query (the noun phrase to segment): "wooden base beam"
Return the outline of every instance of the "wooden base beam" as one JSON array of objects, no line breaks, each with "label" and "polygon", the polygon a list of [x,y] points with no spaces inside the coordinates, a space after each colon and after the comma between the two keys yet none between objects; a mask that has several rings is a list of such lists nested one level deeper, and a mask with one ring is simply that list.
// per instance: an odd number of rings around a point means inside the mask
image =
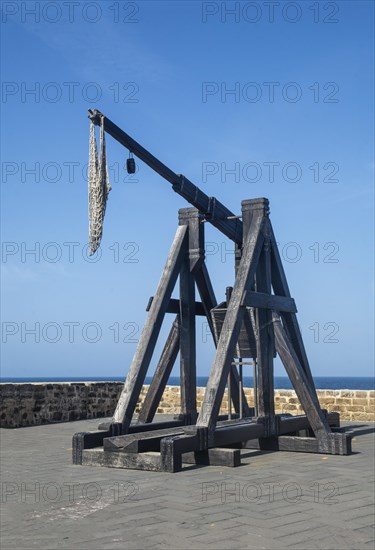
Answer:
[{"label": "wooden base beam", "polygon": [[335,433],[327,434],[327,440],[323,443],[320,438],[310,437],[288,436],[284,436],[265,438],[259,438],[258,447],[261,450],[288,451],[296,452],[315,453],[337,455],[347,455],[351,454],[351,442],[352,436],[349,434]]},{"label": "wooden base beam", "polygon": [[153,452],[136,454],[132,453],[114,453],[104,451],[102,447],[97,449],[87,449],[83,451],[82,460],[82,465],[91,466],[98,466],[114,468],[134,469],[148,471],[161,471],[161,455],[157,452]]},{"label": "wooden base beam", "polygon": [[223,448],[214,448],[204,451],[199,451],[182,454],[182,463],[201,465],[205,465],[229,467],[237,467],[241,465],[241,453],[239,449]]}]

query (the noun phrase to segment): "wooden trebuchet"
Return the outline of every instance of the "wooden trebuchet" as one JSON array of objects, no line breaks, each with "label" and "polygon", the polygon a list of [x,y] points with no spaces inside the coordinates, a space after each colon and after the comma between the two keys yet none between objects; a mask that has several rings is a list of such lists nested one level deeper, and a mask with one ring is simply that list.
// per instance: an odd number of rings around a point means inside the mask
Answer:
[{"label": "wooden trebuchet", "polygon": [[[111,422],[100,426],[100,431],[75,434],[73,438],[73,463],[155,471],[175,472],[191,463],[237,467],[241,460],[241,449],[280,450],[284,451],[335,454],[351,454],[351,435],[340,428],[339,414],[321,409],[296,316],[297,308],[289,289],[269,216],[269,201],[264,198],[242,201],[242,216],[235,216],[218,201],[206,195],[186,178],[173,172],[128,135],[97,111],[90,111],[90,118],[96,125],[100,122],[108,133],[169,182],[175,190],[194,206],[179,210],[179,224],[159,283],[147,306],[148,315]],[[205,261],[204,224],[207,220],[236,243],[234,285],[226,289],[226,301],[218,305]],[[201,408],[197,409],[196,315],[206,317],[216,349]],[[273,361],[276,354],[280,357],[305,414],[296,416],[275,414]],[[153,422],[178,354],[180,358],[180,413],[170,420]],[[156,345],[164,317],[169,314],[174,314],[172,325],[138,416],[135,412]],[[254,401],[256,408],[249,406],[243,388],[242,367],[250,362],[256,362],[254,386]],[[226,386],[228,390],[228,414],[220,414]],[[179,299],[171,297],[178,279]],[[234,361],[240,351],[248,356]],[[197,290],[201,301],[195,298]]]}]

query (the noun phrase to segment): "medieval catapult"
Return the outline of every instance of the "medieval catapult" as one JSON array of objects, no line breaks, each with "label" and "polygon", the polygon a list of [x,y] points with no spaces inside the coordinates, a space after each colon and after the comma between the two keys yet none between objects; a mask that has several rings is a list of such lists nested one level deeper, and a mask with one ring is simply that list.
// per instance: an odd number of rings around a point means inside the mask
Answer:
[{"label": "medieval catapult", "polygon": [[[172,472],[179,471],[184,463],[236,466],[240,464],[241,448],[347,455],[351,453],[351,435],[340,429],[339,414],[321,409],[296,316],[297,309],[289,289],[269,216],[269,201],[264,198],[242,200],[242,216],[236,216],[214,197],[209,197],[184,176],[172,171],[99,111],[89,110],[91,124],[89,192],[90,216],[90,244],[93,251],[99,246],[109,185],[105,163],[105,132],[129,150],[128,171],[134,172],[134,154],[172,185],[172,189],[186,199],[194,207],[180,209],[177,230],[159,284],[147,307],[148,315],[111,423],[100,425],[98,431],[76,433],[73,438],[73,463],[80,464]],[[227,287],[225,303],[217,303],[205,262],[204,222],[209,222],[236,244],[234,287]],[[196,399],[196,347],[195,324],[197,315],[205,315],[211,330],[216,349],[201,408],[198,413]],[[280,357],[304,411],[304,415],[275,414],[273,360],[277,353]],[[179,352],[180,356],[181,413],[169,421],[152,422]],[[133,417],[164,318],[167,313],[174,313],[174,320],[137,419]],[[257,381],[254,398],[256,409],[248,405],[242,384],[242,366],[248,359],[257,361]],[[220,409],[227,384],[229,405],[235,409],[235,414],[220,415]],[[101,128],[100,160],[96,151],[95,124]],[[179,278],[179,300],[170,298]],[[201,300],[196,302],[195,288]]]}]

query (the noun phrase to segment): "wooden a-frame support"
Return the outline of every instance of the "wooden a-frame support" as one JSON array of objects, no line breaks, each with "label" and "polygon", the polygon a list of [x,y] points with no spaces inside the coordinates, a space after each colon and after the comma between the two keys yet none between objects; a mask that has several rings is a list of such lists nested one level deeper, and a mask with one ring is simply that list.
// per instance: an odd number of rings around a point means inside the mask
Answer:
[{"label": "wooden a-frame support", "polygon": [[[204,313],[214,336],[210,311],[217,305],[215,296],[204,260],[204,225],[197,208],[186,208],[179,211],[179,226],[155,295],[151,303],[147,319],[121,395],[113,417],[113,422],[118,425],[115,433],[126,433],[137,403],[161,326],[178,275],[180,275],[180,312],[175,318],[138,417],[137,423],[147,423],[152,421],[179,351],[180,353],[181,406],[181,417],[186,424],[194,424],[197,418],[196,391],[195,292],[195,283],[199,292]],[[239,412],[239,388],[238,375],[235,365],[230,365],[231,380],[234,390],[232,395],[235,411]],[[245,395],[242,390],[242,402],[245,416],[249,416],[250,412]]]},{"label": "wooden a-frame support", "polygon": [[[269,206],[267,198],[242,201],[243,245],[237,247],[236,276],[219,338],[214,334],[211,312],[217,304],[204,259],[204,226],[201,213],[193,207],[179,210],[179,225],[154,297],[149,305],[147,319],[142,333],[111,423],[106,430],[75,435],[73,441],[73,462],[154,470],[179,471],[183,459],[204,464],[239,465],[239,450],[227,446],[251,446],[254,440],[259,448],[338,454],[348,454],[352,451],[350,434],[339,433],[337,413],[328,413],[320,407],[297,320],[295,303],[291,297],[269,217]],[[232,361],[247,307],[254,307],[257,363],[258,367],[258,416],[254,417],[239,383],[238,372]],[[196,364],[195,319],[200,314],[205,315],[214,338],[216,350],[201,409],[198,415],[196,400]],[[296,417],[275,414],[273,362],[274,348],[278,352],[306,415]],[[180,358],[181,414],[167,422],[152,422],[178,354]],[[177,312],[136,422],[132,421],[164,317],[167,312]],[[243,419],[218,416],[229,374],[231,382],[233,404],[237,413],[242,400]],[[179,276],[180,301],[170,298]],[[299,437],[300,431],[313,431],[314,437]],[[201,302],[195,302],[195,286],[199,293]]]}]

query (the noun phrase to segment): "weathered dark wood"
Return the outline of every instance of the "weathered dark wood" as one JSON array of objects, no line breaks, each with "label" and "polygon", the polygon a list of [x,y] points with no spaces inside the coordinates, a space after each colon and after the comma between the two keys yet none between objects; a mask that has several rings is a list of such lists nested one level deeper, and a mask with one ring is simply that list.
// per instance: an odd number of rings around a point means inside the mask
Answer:
[{"label": "weathered dark wood", "polygon": [[[296,432],[310,427],[309,421],[306,415],[298,415],[292,416],[280,415],[276,415],[278,420],[278,434],[281,435],[288,434],[292,432]],[[331,412],[327,414],[326,419],[330,427],[339,425],[339,414],[336,412]]]},{"label": "weathered dark wood", "polygon": [[162,429],[136,433],[113,437],[108,437],[103,440],[103,447],[106,452],[132,452],[155,451],[160,451],[160,440],[165,437],[173,435],[183,435],[184,431],[182,427],[173,427],[175,428]]},{"label": "weathered dark wood", "polygon": [[[127,434],[158,429],[171,428],[185,425],[182,415],[176,415],[169,420],[153,422],[151,423],[133,423],[128,427]],[[113,424],[112,422],[104,422],[106,423],[101,423],[98,427],[99,430],[104,430],[110,432],[112,432],[111,428]],[[113,434],[111,433],[112,436],[122,435],[122,431],[121,433]]]},{"label": "weathered dark wood", "polygon": [[[207,220],[232,240],[241,244],[242,240],[242,222],[238,219],[229,219],[235,215],[214,197],[209,197],[183,175],[177,174],[171,170],[148,151],[122,130],[109,119],[104,116],[104,130],[121,144],[144,162],[156,172],[172,184],[173,190],[182,196],[202,213],[206,216]],[[97,110],[89,109],[89,117],[95,124],[100,125],[102,114]]]},{"label": "weathered dark wood", "polygon": [[179,224],[187,224],[189,227],[189,256],[190,272],[194,274],[200,269],[204,261],[205,254],[204,231],[204,218],[197,208],[183,208],[179,210]]},{"label": "weathered dark wood", "polygon": [[[195,272],[195,277],[196,283],[206,315],[207,321],[209,325],[215,346],[216,348],[218,339],[216,337],[211,314],[212,309],[217,306],[217,302],[205,262],[200,265],[200,269]],[[239,377],[236,367],[231,365],[230,378],[232,389],[232,400],[236,413],[239,413],[240,409],[240,403],[239,394],[240,390]],[[243,416],[248,417],[252,415],[244,392],[242,389],[242,400]]]},{"label": "weathered dark wood", "polygon": [[[258,308],[255,310],[256,328],[256,334],[257,364],[258,368],[257,391],[258,414],[267,418],[267,432],[271,434],[275,433],[274,405],[273,364],[273,353],[274,347],[273,338],[272,315],[269,309]],[[264,241],[255,275],[257,292],[271,295],[271,272],[270,249],[270,240],[268,219],[269,213],[269,203],[267,199],[260,199],[258,200],[242,201],[243,229],[246,236],[251,229],[251,224],[257,219],[265,220],[264,233]]]},{"label": "weathered dark wood", "polygon": [[82,454],[84,449],[88,449],[98,447],[102,445],[104,439],[110,435],[109,431],[99,430],[100,431],[84,432],[78,432],[73,435],[72,444],[72,460],[73,464],[82,464]]},{"label": "weathered dark wood", "polygon": [[[166,313],[170,313],[179,314],[180,310],[180,300],[178,299],[171,298],[168,304],[166,311]],[[195,315],[198,316],[205,316],[206,314],[202,303],[200,302],[195,302]],[[150,297],[146,310],[148,312],[150,309],[154,297]]]},{"label": "weathered dark wood", "polygon": [[340,414],[337,412],[333,411],[327,413],[327,420],[330,426],[333,427],[340,427]]},{"label": "weathered dark wood", "polygon": [[[276,415],[277,423],[276,422],[278,435],[294,435],[304,431],[307,432],[311,432],[310,437],[314,435],[310,427],[309,421],[306,415],[297,415],[293,416],[288,414],[283,415]],[[330,426],[332,431],[336,429],[331,427],[339,425],[339,414],[335,412],[331,412],[327,414],[327,421]],[[242,447],[250,449],[260,449],[258,440],[252,440],[244,441]]]},{"label": "weathered dark wood", "polygon": [[[181,469],[182,453],[194,453],[194,460],[208,461],[223,449],[212,449],[218,445],[237,445],[257,441],[261,448],[336,454],[351,453],[351,436],[340,432],[339,417],[333,418],[320,407],[296,316],[296,305],[291,296],[268,214],[268,199],[256,199],[242,202],[243,224],[222,204],[213,197],[209,197],[184,176],[174,172],[98,111],[89,111],[89,117],[96,125],[103,121],[105,131],[173,185],[174,190],[197,208],[180,209],[180,224],[158,288],[148,307],[149,314],[111,424],[106,431],[75,434],[73,444],[73,463],[83,463],[87,451],[87,461],[147,469],[174,471]],[[204,226],[201,221],[208,221],[236,243],[235,271],[236,277],[232,297],[227,301],[220,331],[215,333],[210,313],[217,305],[204,261]],[[243,357],[256,357],[258,365],[257,417],[250,421],[228,420],[217,422],[227,379],[230,413],[232,400],[238,413],[241,401],[245,403],[245,415],[250,414],[233,360],[239,348]],[[206,314],[217,348],[200,413],[196,426],[181,427],[196,420],[196,393],[195,318],[197,314]],[[274,414],[273,359],[276,342],[277,349],[306,415],[293,419]],[[176,424],[165,423],[162,428],[149,424],[154,415],[179,350],[181,358],[181,414]],[[172,312],[178,315],[180,326],[173,326],[159,362],[136,426],[130,424],[155,346],[165,312]],[[245,315],[250,317],[250,323],[244,323],[249,355],[244,355],[239,344],[239,336]],[[171,299],[171,294],[180,273],[180,300]],[[195,301],[194,277],[201,296],[201,303]],[[106,448],[116,449],[122,452],[107,452]],[[102,454],[97,447],[104,441]],[[123,456],[120,463],[113,455]],[[152,452],[160,449],[159,456]]]},{"label": "weathered dark wood", "polygon": [[215,359],[209,377],[201,410],[196,425],[209,427],[209,439],[212,439],[220,406],[223,396],[226,382],[233,358],[243,316],[245,311],[241,306],[243,294],[247,287],[248,283],[254,276],[264,239],[263,231],[264,219],[260,217],[255,217],[245,241],[243,255],[241,260],[231,298],[218,344]]},{"label": "weathered dark wood", "polygon": [[106,452],[101,448],[97,449],[89,449],[83,451],[82,462],[83,465],[92,466],[98,466],[115,468],[134,469],[146,471],[161,471],[161,456],[159,452],[139,453],[141,454],[129,453],[120,453]]},{"label": "weathered dark wood", "polygon": [[241,453],[239,449],[221,448],[213,448],[205,451],[199,451],[186,453],[182,454],[182,463],[202,465],[209,465],[223,467],[237,467],[241,465]]},{"label": "weathered dark wood", "polygon": [[244,419],[243,421],[239,421],[231,425],[219,426],[215,429],[214,434],[213,442],[209,443],[209,447],[222,447],[239,442],[260,438],[265,436],[266,432],[265,425],[264,423]]},{"label": "weathered dark wood", "polygon": [[141,424],[131,424],[128,429],[128,434],[151,431],[156,430],[171,428],[179,427],[180,426],[184,426],[184,418],[176,418],[170,420]]},{"label": "weathered dark wood", "polygon": [[187,249],[187,225],[180,225],[178,228],[161,278],[150,310],[144,327],[131,365],[113,417],[113,422],[122,422],[125,431],[130,424],[156,343],[158,337],[165,312],[168,303],[183,261],[186,255]]},{"label": "weathered dark wood", "polygon": [[108,421],[104,422],[101,422],[98,426],[98,430],[102,430],[107,431],[109,430],[112,422]]},{"label": "weathered dark wood", "polygon": [[[181,390],[180,395],[181,413],[185,415],[189,423],[195,423],[197,417],[196,394],[196,336],[195,313],[195,281],[191,269],[195,269],[198,263],[202,261],[203,249],[196,248],[200,244],[199,233],[203,233],[203,227],[201,228],[197,216],[199,212],[195,209],[183,209],[179,211],[179,224],[187,224],[188,228],[189,240],[188,250],[181,266],[179,281],[180,291],[180,384]],[[198,236],[193,234],[198,232]]]},{"label": "weathered dark wood", "polygon": [[[316,390],[301,333],[296,314],[292,312],[280,312],[288,338],[293,346],[300,363],[304,370],[312,391],[316,394]],[[269,231],[271,242],[271,262],[272,286],[275,294],[291,298],[289,287],[282,263],[276,240],[270,219],[269,222]]]},{"label": "weathered dark wood", "polygon": [[259,448],[262,450],[269,450],[286,451],[312,453],[330,454],[337,455],[346,455],[351,454],[351,434],[331,433],[328,438],[328,446],[320,439],[312,437],[284,436],[264,438],[259,440]]},{"label": "weathered dark wood", "polygon": [[199,269],[194,273],[194,275],[199,294],[200,294],[202,306],[205,314],[212,333],[213,335],[212,322],[210,312],[217,304],[216,298],[208,272],[205,262],[202,262]]},{"label": "weathered dark wood", "polygon": [[[245,308],[245,311],[238,338],[235,350],[234,359],[238,359],[242,357],[255,360],[257,356],[256,341],[256,326],[253,322],[253,308]],[[218,342],[223,326],[227,310],[227,302],[223,302],[216,307],[210,312],[213,320],[215,336]]]},{"label": "weathered dark wood", "polygon": [[[218,418],[216,426],[218,427],[223,426],[234,424],[235,424],[240,420],[248,421],[247,420],[249,419],[241,419],[238,413],[232,413],[232,418],[230,419],[229,420],[228,415],[219,415]],[[254,415],[254,409],[252,406],[250,409],[250,415],[248,416],[253,417]]]},{"label": "weathered dark wood", "polygon": [[296,353],[288,338],[286,333],[281,323],[280,316],[274,312],[273,319],[276,347],[277,351],[296,392],[297,396],[313,430],[316,437],[322,440],[331,432],[326,416],[321,409],[315,392],[312,391],[305,372],[300,363]]},{"label": "weathered dark wood", "polygon": [[156,368],[151,382],[140,410],[138,418],[138,423],[147,423],[152,422],[158,407],[169,378],[178,354],[180,347],[180,324],[178,315],[173,322],[172,326]]},{"label": "weathered dark wood", "polygon": [[273,310],[280,312],[297,312],[297,310],[294,299],[286,297],[281,296],[271,295],[267,293],[256,292],[252,291],[246,291],[243,298],[243,305],[248,307],[252,307],[268,309]]},{"label": "weathered dark wood", "polygon": [[207,433],[207,429],[203,427],[190,426],[191,431],[181,435],[163,438],[160,443],[161,465],[162,470],[166,472],[173,472],[180,471],[182,466],[182,454],[193,451],[202,451],[206,450],[208,446]]}]

